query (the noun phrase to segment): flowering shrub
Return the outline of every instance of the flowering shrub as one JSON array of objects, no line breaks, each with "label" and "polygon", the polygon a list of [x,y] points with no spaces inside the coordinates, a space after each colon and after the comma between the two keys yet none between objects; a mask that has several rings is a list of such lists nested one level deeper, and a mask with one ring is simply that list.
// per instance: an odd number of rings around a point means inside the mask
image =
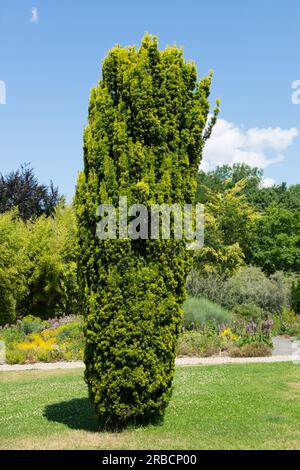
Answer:
[{"label": "flowering shrub", "polygon": [[[31,363],[40,361],[47,362],[63,360],[78,360],[83,358],[84,341],[83,332],[83,326],[81,321],[78,317],[70,316],[59,319],[53,319],[47,322],[39,322],[33,317],[25,323],[19,322],[14,326],[3,329],[0,336],[5,340],[6,346],[6,360],[10,363]],[[29,325],[40,325],[40,328],[34,327],[37,331],[31,332],[32,327],[28,328]],[[29,331],[28,335],[24,331]]]},{"label": "flowering shrub", "polygon": [[221,352],[223,343],[222,338],[217,335],[211,336],[206,335],[202,332],[194,331],[185,331],[180,337],[178,342],[177,351],[177,356],[194,356],[207,357],[215,355]]},{"label": "flowering shrub", "polygon": [[231,327],[227,327],[220,332],[220,337],[227,340],[228,341],[233,341],[233,342],[237,340],[238,338],[238,337],[233,331]]},{"label": "flowering shrub", "polygon": [[271,320],[256,321],[252,320],[248,322],[241,320],[234,322],[233,327],[234,335],[232,335],[231,340],[237,347],[242,347],[248,344],[257,343],[264,344],[269,347],[272,347],[272,331],[273,321]]},{"label": "flowering shrub", "polygon": [[235,357],[248,357],[265,356],[270,354],[272,350],[272,330],[273,322],[269,320],[259,322],[239,320],[230,325],[220,325],[216,322],[211,321],[206,324],[198,326],[196,330],[185,330],[179,339],[177,351],[179,356],[195,356],[204,357],[221,354],[228,354]]},{"label": "flowering shrub", "polygon": [[[29,317],[13,326],[0,330],[0,338],[6,342],[6,361],[12,364],[19,363],[50,362],[64,360],[81,360],[83,357],[84,341],[82,320],[78,317],[70,315],[71,316],[42,321],[34,317]],[[211,319],[196,325],[192,331],[185,329],[180,336],[176,352],[180,356],[196,356],[205,357],[214,355],[225,354],[236,357],[249,357],[269,355],[272,347],[272,334],[273,322],[269,320],[259,321],[247,321],[243,319],[229,323],[220,325],[217,320]],[[293,318],[291,312],[285,312],[283,319],[287,320]]]}]

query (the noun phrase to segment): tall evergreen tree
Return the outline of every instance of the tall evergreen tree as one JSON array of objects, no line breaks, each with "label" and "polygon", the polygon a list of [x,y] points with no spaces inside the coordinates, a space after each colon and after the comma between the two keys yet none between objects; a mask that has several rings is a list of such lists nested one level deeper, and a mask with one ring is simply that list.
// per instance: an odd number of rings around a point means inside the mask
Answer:
[{"label": "tall evergreen tree", "polygon": [[171,395],[177,337],[181,328],[182,312],[181,306],[185,298],[185,280],[191,264],[191,256],[183,240],[134,240],[130,239],[98,240],[96,233],[96,209],[101,204],[108,203],[118,207],[120,196],[127,196],[129,206],[134,203],[153,204],[192,203],[195,197],[197,172],[205,139],[209,137],[218,112],[217,106],[211,121],[207,126],[211,74],[198,82],[195,65],[184,61],[183,52],[176,47],[169,47],[162,51],[158,49],[157,38],[146,35],[139,48],[117,46],[110,51],[103,64],[103,77],[91,93],[88,122],[84,135],[84,171],[79,175],[76,198],[79,251],[79,269],[85,317],[86,348],[85,352],[86,378],[90,396],[100,420],[110,426],[119,426],[162,415]]}]

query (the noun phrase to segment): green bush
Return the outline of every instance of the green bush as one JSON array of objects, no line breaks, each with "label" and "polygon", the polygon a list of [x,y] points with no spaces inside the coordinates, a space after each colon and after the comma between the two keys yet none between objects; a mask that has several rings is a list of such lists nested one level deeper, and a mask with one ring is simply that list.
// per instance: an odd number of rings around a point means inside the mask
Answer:
[{"label": "green bush", "polygon": [[272,340],[272,336],[273,320],[267,320],[253,320],[249,321],[243,320],[236,321],[233,328],[236,338],[235,342],[237,346],[242,347],[248,344],[257,343],[263,343],[271,349],[273,345]]},{"label": "green bush", "polygon": [[44,321],[38,317],[36,317],[32,315],[28,315],[21,319],[23,320],[19,322],[19,327],[23,330],[26,335],[28,334],[35,333],[42,331],[46,328],[47,324],[48,323]]},{"label": "green bush", "polygon": [[288,276],[281,272],[278,272],[269,277],[263,273],[261,269],[254,267],[248,266],[240,269],[235,275],[228,277],[219,274],[211,273],[205,275],[197,273],[195,269],[191,272],[187,282],[187,290],[190,295],[201,297],[205,297],[231,311],[236,305],[247,304],[252,304],[272,314],[280,313],[283,308],[288,308],[290,304],[290,298],[291,288],[294,276],[290,275]]},{"label": "green bush", "polygon": [[55,331],[55,336],[58,348],[60,352],[61,356],[64,360],[83,360],[83,352],[85,344],[83,332],[83,327],[82,323],[77,320],[58,327]]},{"label": "green bush", "polygon": [[12,345],[10,345],[6,347],[6,359],[7,363],[12,365],[15,364],[24,364],[27,360],[27,356],[26,352],[16,348]]},{"label": "green bush", "polygon": [[197,328],[199,325],[207,323],[209,321],[214,321],[218,324],[228,324],[232,321],[232,317],[231,313],[220,306],[204,298],[198,298],[189,296],[183,305],[184,313],[183,322],[183,326],[188,329],[193,328]]},{"label": "green bush", "polygon": [[21,329],[19,325],[17,326],[10,326],[12,327],[2,329],[0,333],[2,339],[4,340],[6,345],[8,345],[15,342],[19,342],[23,341],[26,337],[26,334],[22,328]]},{"label": "green bush", "polygon": [[267,314],[263,309],[254,304],[243,304],[239,305],[236,305],[233,310],[233,312],[235,315],[248,320],[261,320],[266,319],[268,315]]},{"label": "green bush", "polygon": [[211,126],[205,131],[209,110],[208,96],[210,91],[211,75],[197,83],[196,67],[191,63],[185,63],[182,51],[173,46],[159,52],[156,39],[146,35],[139,49],[114,47],[103,63],[103,78],[91,93],[89,108],[89,122],[84,134],[84,170],[79,176],[76,195],[79,251],[78,264],[84,306],[86,343],[85,356],[86,369],[85,374],[90,396],[100,420],[108,426],[122,426],[132,422],[148,420],[163,414],[171,396],[177,338],[181,329],[186,277],[191,265],[191,253],[183,240],[117,239],[99,240],[96,233],[97,209],[100,204],[111,204],[118,208],[120,196],[126,196],[128,204],[143,203],[148,207],[152,204],[193,204],[195,196],[197,173],[204,141],[210,134]]}]

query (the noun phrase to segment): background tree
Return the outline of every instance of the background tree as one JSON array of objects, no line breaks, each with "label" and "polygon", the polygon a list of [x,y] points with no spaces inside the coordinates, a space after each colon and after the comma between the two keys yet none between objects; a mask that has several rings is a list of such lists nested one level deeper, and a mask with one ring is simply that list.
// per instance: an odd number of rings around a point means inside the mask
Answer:
[{"label": "background tree", "polygon": [[32,223],[27,223],[28,240],[27,247],[28,268],[26,274],[28,293],[22,304],[22,310],[26,312],[46,319],[51,317],[78,313],[78,292],[75,243],[76,229],[74,209],[70,206],[65,208],[61,203],[55,210],[53,217],[41,216]]},{"label": "background tree", "polygon": [[280,270],[290,272],[300,272],[300,219],[299,212],[289,210],[279,206],[273,205],[267,208],[265,212],[259,220],[257,220],[253,228],[248,259],[249,262],[261,267],[266,273],[270,274]]},{"label": "background tree", "polygon": [[195,253],[194,265],[199,272],[206,273],[212,272],[229,275],[236,271],[238,267],[244,264],[249,248],[252,227],[258,216],[252,208],[243,192],[247,183],[244,178],[233,185],[229,179],[228,188],[224,182],[222,191],[218,191],[214,188],[206,188],[206,194],[207,202],[205,206],[205,243],[203,249]]},{"label": "background tree", "polygon": [[7,323],[13,323],[16,319],[19,305],[22,300],[28,293],[26,281],[26,274],[28,267],[28,260],[26,253],[28,240],[26,228],[23,223],[19,220],[15,211],[0,214],[0,244],[1,248],[0,253],[0,325],[4,325]]},{"label": "background tree", "polygon": [[75,314],[79,312],[75,241],[76,235],[75,213],[72,206],[65,207],[61,203],[56,209],[52,217],[41,216],[31,221],[24,222],[18,215],[17,209],[0,215],[0,325],[13,322],[18,318],[31,314],[47,319],[51,317],[69,314]]},{"label": "background tree", "polygon": [[218,166],[217,168],[206,173],[201,170],[197,176],[197,184],[196,201],[205,204],[209,199],[210,191],[223,193],[227,189],[233,188],[238,183],[243,180],[244,184],[242,190],[242,194],[244,194],[249,202],[253,203],[256,197],[257,193],[261,187],[263,180],[263,171],[255,167],[253,168],[245,164],[236,163],[231,166],[229,165]]},{"label": "background tree", "polygon": [[85,374],[90,396],[100,419],[108,425],[121,425],[162,415],[171,395],[177,337],[181,328],[182,314],[181,306],[185,298],[185,280],[191,265],[190,255],[183,240],[141,240],[121,239],[100,241],[96,236],[96,208],[103,203],[119,204],[119,196],[127,196],[129,205],[138,202],[148,206],[153,203],[192,203],[195,197],[197,172],[205,139],[209,137],[218,109],[205,133],[209,108],[208,98],[212,76],[205,77],[198,84],[195,64],[184,62],[182,51],[173,46],[159,52],[156,39],[146,35],[139,49],[114,47],[103,63],[103,78],[91,93],[89,109],[89,122],[84,135],[84,170],[79,177],[76,197],[79,237],[79,270],[84,302],[86,345],[85,356],[86,370]]},{"label": "background tree", "polygon": [[52,214],[56,206],[60,199],[58,189],[54,187],[52,181],[49,187],[45,185],[40,184],[35,176],[32,168],[27,164],[21,166],[21,168],[6,175],[0,174],[0,212],[5,212],[10,210],[13,208],[18,208],[19,213],[23,220],[27,220],[34,217],[37,217],[43,214],[48,215]]},{"label": "background tree", "polygon": [[[197,178],[197,185],[196,202],[206,204],[207,219],[205,248],[196,260],[198,269],[228,273],[228,268],[233,269],[238,268],[242,258],[246,263],[261,267],[267,274],[271,274],[278,270],[289,272],[299,272],[300,226],[299,212],[300,206],[300,185],[295,185],[288,187],[286,183],[275,184],[270,187],[263,187],[263,171],[256,168],[252,168],[244,164],[236,164],[232,166],[224,165],[206,173],[199,171]],[[240,212],[233,206],[231,210],[226,201],[229,191],[242,182],[235,204],[238,210],[241,202],[245,210],[245,203],[252,212],[257,215],[250,225],[247,216],[234,218]],[[234,238],[236,244],[231,247],[229,241]],[[228,209],[231,214],[228,218]]]}]

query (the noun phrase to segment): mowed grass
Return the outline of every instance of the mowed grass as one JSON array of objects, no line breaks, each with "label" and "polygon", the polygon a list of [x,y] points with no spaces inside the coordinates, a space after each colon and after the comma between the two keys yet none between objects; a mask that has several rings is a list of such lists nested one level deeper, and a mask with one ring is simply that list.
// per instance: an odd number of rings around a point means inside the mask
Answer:
[{"label": "mowed grass", "polygon": [[173,398],[167,410],[165,418],[161,424],[132,428],[119,433],[99,432],[97,421],[87,398],[87,391],[81,370],[36,371],[0,373],[0,449],[300,449],[300,366],[287,363],[274,363],[272,364],[244,364],[213,366],[177,367]]}]

